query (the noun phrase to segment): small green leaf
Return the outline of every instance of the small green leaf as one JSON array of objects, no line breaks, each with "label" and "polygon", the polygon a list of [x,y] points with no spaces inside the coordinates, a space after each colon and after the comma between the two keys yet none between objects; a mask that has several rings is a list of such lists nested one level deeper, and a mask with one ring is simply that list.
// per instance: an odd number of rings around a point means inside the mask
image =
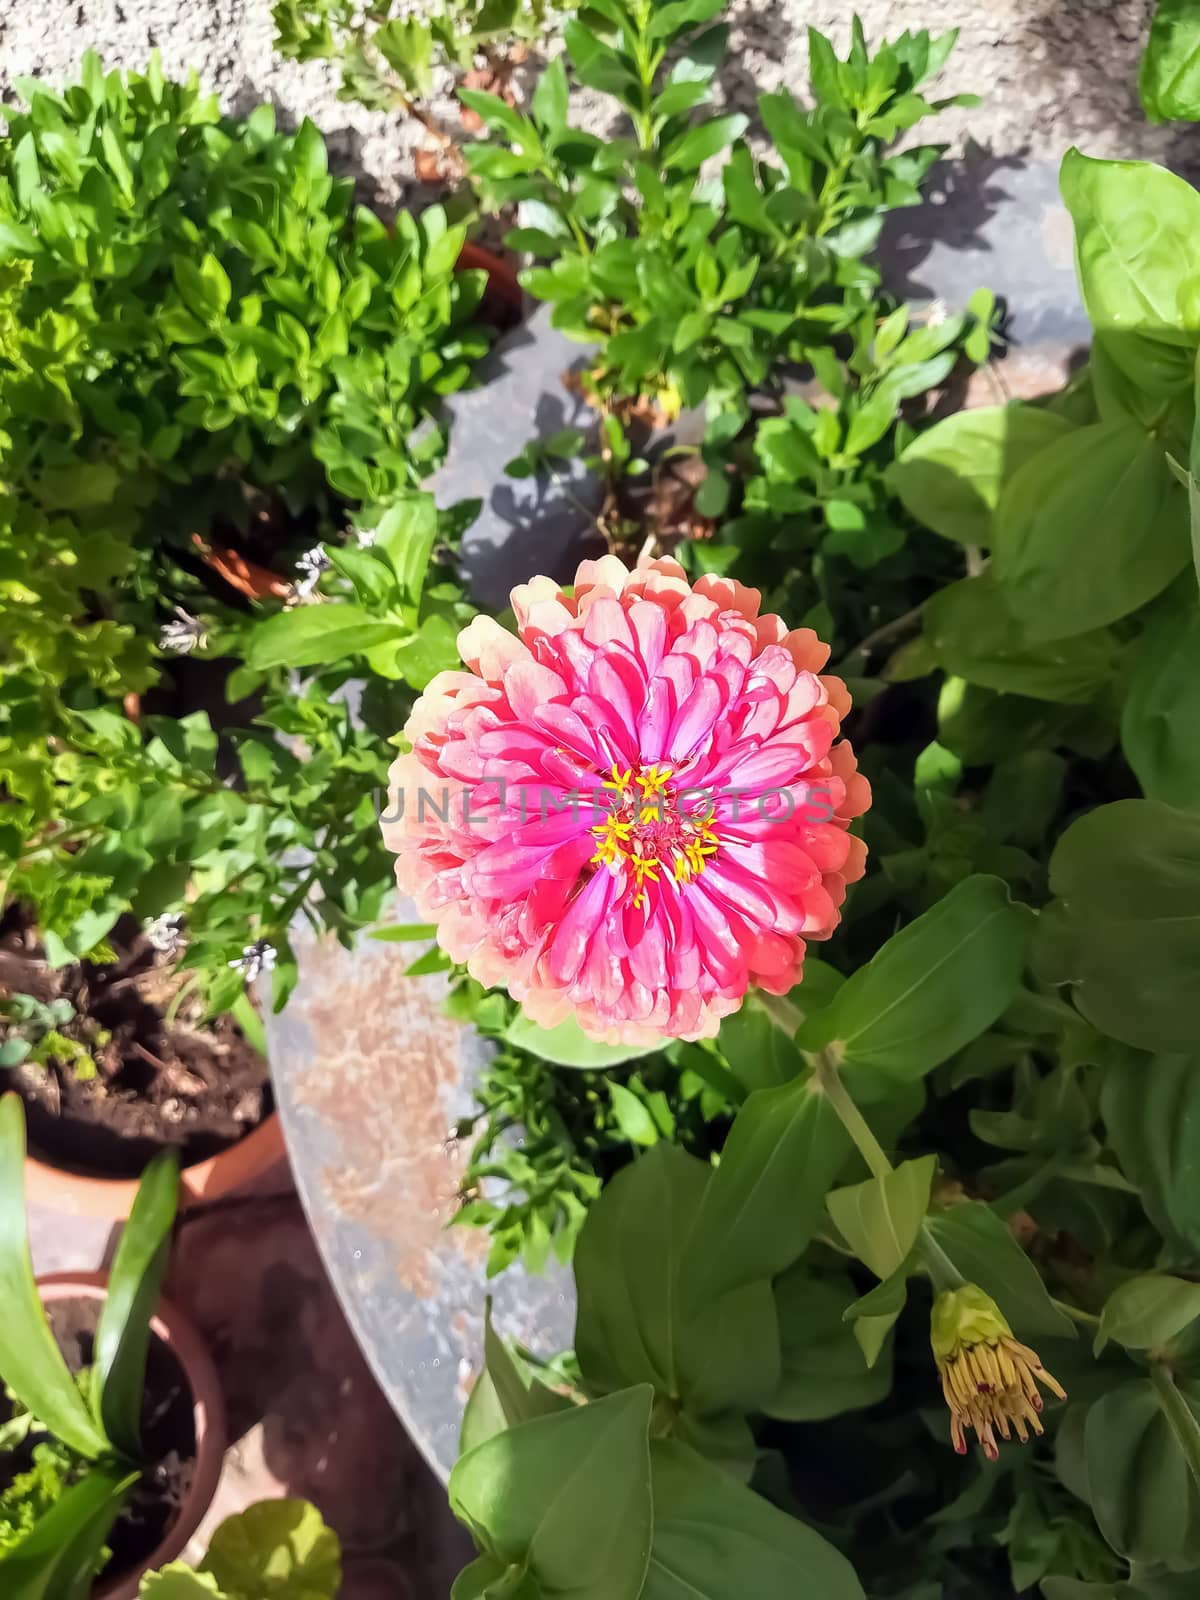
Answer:
[{"label": "small green leaf", "polygon": [[1099,1354],[1110,1340],[1130,1349],[1142,1350],[1165,1347],[1200,1317],[1200,1285],[1163,1274],[1149,1274],[1128,1280],[1113,1291],[1104,1305],[1095,1342],[1095,1354]]},{"label": "small green leaf", "polygon": [[397,621],[378,620],[360,606],[341,600],[328,603],[307,605],[263,619],[249,630],[245,651],[245,664],[258,671],[276,667],[328,666],[341,660],[359,658],[376,645],[401,641],[409,635],[409,628]]},{"label": "small green leaf", "polygon": [[662,155],[661,162],[664,169],[677,169],[681,171],[693,171],[704,162],[736,142],[749,125],[749,119],[740,112],[710,119],[687,130],[668,144]]},{"label": "small green leaf", "polygon": [[829,1213],[838,1231],[858,1256],[880,1280],[888,1279],[907,1260],[920,1234],[928,1207],[937,1158],[933,1155],[902,1163],[884,1178],[872,1178],[863,1183],[831,1192],[825,1199]]},{"label": "small green leaf", "polygon": [[829,1006],[809,1019],[797,1035],[802,1047],[815,1050],[840,1040],[847,1061],[874,1066],[897,1077],[921,1077],[989,1027],[1011,1002],[1019,985],[1034,919],[1031,910],[1010,900],[1006,885],[996,877],[977,876],[965,879],[931,909],[885,943],[869,964],[848,978]]},{"label": "small green leaf", "polygon": [[224,1520],[213,1533],[199,1572],[211,1575],[230,1598],[269,1596],[274,1600],[334,1600],[342,1584],[340,1541],[312,1504],[298,1499],[264,1500]]},{"label": "small green leaf", "polygon": [[650,1148],[659,1142],[659,1131],[647,1106],[630,1089],[615,1081],[610,1081],[608,1085],[614,1120],[621,1131],[631,1143]]}]

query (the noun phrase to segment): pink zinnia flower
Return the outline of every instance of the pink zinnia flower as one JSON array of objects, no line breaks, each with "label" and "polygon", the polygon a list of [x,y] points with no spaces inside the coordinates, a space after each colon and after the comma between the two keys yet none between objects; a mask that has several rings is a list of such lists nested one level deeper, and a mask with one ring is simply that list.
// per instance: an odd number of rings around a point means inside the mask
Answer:
[{"label": "pink zinnia flower", "polygon": [[712,1035],[753,984],[781,995],[799,980],[807,941],[830,936],[848,883],[863,873],[865,847],[847,828],[871,801],[849,745],[833,742],[851,701],[841,680],[817,675],[830,653],[810,629],[788,630],[778,616],[759,616],[760,594],[728,579],[705,575],[692,587],[677,562],[665,558],[629,569],[610,556],[580,565],[571,598],[544,576],[512,591],[519,637],[481,615],[460,634],[459,649],[470,670],[439,673],[419,699],[404,732],[413,749],[395,762],[385,839],[397,855],[397,882],[437,927],[440,946],[485,985],[505,985],[535,1021],[550,1028],[572,1014],[593,1038],[637,1043]]}]

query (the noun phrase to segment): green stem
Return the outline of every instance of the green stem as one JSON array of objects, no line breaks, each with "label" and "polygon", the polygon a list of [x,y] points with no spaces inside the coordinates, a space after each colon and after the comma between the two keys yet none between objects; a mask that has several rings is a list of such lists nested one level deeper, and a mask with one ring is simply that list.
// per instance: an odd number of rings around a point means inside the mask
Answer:
[{"label": "green stem", "polygon": [[1177,1386],[1174,1374],[1163,1362],[1156,1361],[1151,1364],[1151,1378],[1165,1414],[1182,1450],[1194,1481],[1200,1486],[1200,1423]]},{"label": "green stem", "polygon": [[888,1177],[894,1170],[890,1161],[841,1079],[836,1062],[827,1050],[823,1050],[815,1057],[814,1070],[819,1085],[874,1177],[881,1179]]},{"label": "green stem", "polygon": [[1069,1318],[1082,1326],[1098,1328],[1101,1320],[1099,1316],[1052,1296],[1051,1301],[1055,1308]]}]

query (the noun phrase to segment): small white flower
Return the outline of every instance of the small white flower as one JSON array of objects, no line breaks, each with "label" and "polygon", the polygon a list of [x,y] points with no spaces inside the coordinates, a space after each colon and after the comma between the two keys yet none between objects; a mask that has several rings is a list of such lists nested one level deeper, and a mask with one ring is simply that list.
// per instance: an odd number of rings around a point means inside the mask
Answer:
[{"label": "small white flower", "polygon": [[174,609],[176,620],[164,623],[160,631],[159,645],[162,650],[172,653],[185,655],[208,644],[208,632],[204,623],[198,618],[192,616],[177,605]]},{"label": "small white flower", "polygon": [[930,304],[926,313],[926,324],[930,327],[936,327],[945,323],[948,319],[950,313],[945,301],[940,298],[935,298]]},{"label": "small white flower", "polygon": [[317,546],[305,552],[298,558],[295,569],[298,576],[293,586],[298,599],[308,599],[313,593],[321,577],[331,566],[330,560],[323,547]]},{"label": "small white flower", "polygon": [[270,973],[276,964],[277,953],[274,947],[266,940],[260,940],[245,947],[241,956],[228,962],[229,967],[242,973],[247,983],[253,983],[260,975]]},{"label": "small white flower", "polygon": [[364,549],[372,547],[376,544],[378,529],[372,528],[355,528],[355,536],[358,547]]},{"label": "small white flower", "polygon": [[179,954],[185,943],[184,918],[181,913],[163,913],[146,924],[144,930],[147,940],[155,950],[172,958]]}]

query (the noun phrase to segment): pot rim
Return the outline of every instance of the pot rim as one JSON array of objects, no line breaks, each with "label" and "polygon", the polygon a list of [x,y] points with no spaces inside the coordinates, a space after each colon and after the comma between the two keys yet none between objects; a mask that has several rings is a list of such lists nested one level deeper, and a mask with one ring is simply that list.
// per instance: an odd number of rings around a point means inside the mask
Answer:
[{"label": "pot rim", "polygon": [[[162,1542],[139,1567],[114,1580],[94,1586],[91,1600],[136,1600],[142,1576],[178,1558],[197,1529],[215,1496],[223,1465],[226,1442],[226,1421],[223,1395],[218,1374],[204,1342],[190,1319],[170,1300],[160,1297],[150,1323],[151,1333],[168,1347],[180,1364],[190,1387],[196,1440],[195,1470],[177,1515]],[[43,1303],[70,1299],[101,1300],[106,1296],[109,1276],[106,1272],[70,1270],[42,1275],[35,1280]]]},{"label": "pot rim", "polygon": [[[239,1141],[213,1156],[181,1169],[180,1205],[185,1208],[216,1200],[242,1188],[287,1156],[278,1110],[273,1107],[266,1117]],[[31,1154],[26,1157],[25,1172],[27,1200],[70,1215],[86,1215],[118,1221],[127,1219],[139,1186],[139,1179],[77,1173]]]}]

